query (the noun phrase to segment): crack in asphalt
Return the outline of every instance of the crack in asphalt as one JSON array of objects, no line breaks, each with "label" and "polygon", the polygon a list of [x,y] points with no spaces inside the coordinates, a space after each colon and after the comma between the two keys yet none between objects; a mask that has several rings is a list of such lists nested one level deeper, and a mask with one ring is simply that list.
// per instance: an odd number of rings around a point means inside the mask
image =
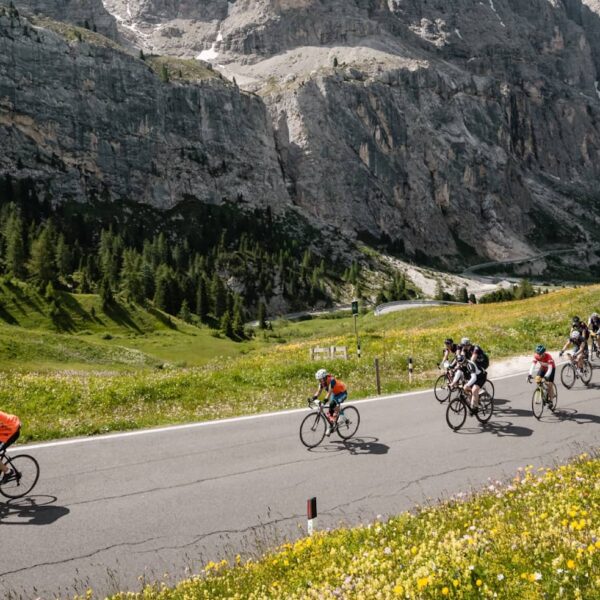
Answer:
[{"label": "crack in asphalt", "polygon": [[159,539],[163,536],[158,536],[135,542],[124,542],[111,545],[103,548],[97,549],[87,554],[83,554],[75,557],[71,557],[54,561],[43,562],[9,571],[0,573],[0,577],[2,577],[37,568],[47,566],[51,566],[63,564],[77,560],[88,558],[90,558],[100,553],[114,549],[118,547],[129,546],[137,546]]}]

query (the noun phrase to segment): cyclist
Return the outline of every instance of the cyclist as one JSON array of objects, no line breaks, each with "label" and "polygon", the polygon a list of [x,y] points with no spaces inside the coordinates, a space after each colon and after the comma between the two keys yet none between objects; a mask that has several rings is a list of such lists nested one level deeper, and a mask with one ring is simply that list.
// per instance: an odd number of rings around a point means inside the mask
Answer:
[{"label": "cyclist", "polygon": [[461,338],[462,353],[467,358],[467,367],[470,377],[464,387],[465,391],[471,393],[472,404],[471,406],[472,410],[477,410],[479,403],[479,395],[481,388],[485,383],[487,379],[487,369],[489,365],[489,358],[479,345],[473,345],[468,337]]},{"label": "cyclist", "polygon": [[451,367],[454,368],[454,374],[453,379],[450,385],[450,389],[454,389],[461,383],[462,383],[469,373],[467,365],[467,361],[466,357],[462,353],[457,353]]},{"label": "cyclist", "polygon": [[[0,451],[5,450],[19,438],[21,426],[20,419],[14,415],[0,411]],[[14,471],[0,461],[0,471],[2,474],[2,482],[6,482],[15,477]]]},{"label": "cyclist", "polygon": [[593,312],[590,317],[587,325],[590,337],[591,337],[594,343],[595,340],[596,345],[598,344],[597,337],[599,333],[600,329],[600,316],[597,312]]},{"label": "cyclist", "polygon": [[340,411],[340,404],[347,399],[348,394],[346,385],[340,380],[335,378],[325,369],[320,369],[316,372],[315,377],[319,383],[319,387],[312,399],[316,400],[320,395],[322,391],[326,391],[325,402],[329,401],[329,410],[326,414],[329,421],[329,426],[326,435],[330,435],[333,431]]},{"label": "cyclist", "polygon": [[[556,365],[551,355],[546,350],[545,346],[542,344],[538,344],[535,348],[535,352],[533,360],[527,379],[528,383],[530,383],[534,374],[544,378],[548,382],[553,382],[556,370]],[[554,386],[548,386],[548,400],[551,406],[554,396]]]},{"label": "cyclist", "polygon": [[559,353],[559,357],[562,357],[566,349],[572,344],[574,349],[573,358],[575,358],[579,374],[582,373],[584,358],[587,358],[588,352],[587,344],[579,330],[573,329],[567,341]]},{"label": "cyclist", "polygon": [[571,326],[572,331],[575,330],[579,331],[583,339],[583,342],[587,345],[588,338],[590,333],[588,327],[578,316],[573,316]]},{"label": "cyclist", "polygon": [[443,352],[442,363],[449,360],[449,355],[452,354],[457,355],[460,350],[460,346],[454,343],[452,338],[447,338],[444,342],[445,347]]}]

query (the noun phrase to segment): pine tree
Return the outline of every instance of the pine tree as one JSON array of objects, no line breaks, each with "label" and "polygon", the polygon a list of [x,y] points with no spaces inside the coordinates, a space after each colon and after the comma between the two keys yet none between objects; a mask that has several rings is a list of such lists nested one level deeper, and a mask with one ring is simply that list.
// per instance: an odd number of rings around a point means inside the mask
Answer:
[{"label": "pine tree", "polygon": [[473,304],[477,304],[477,300],[475,295],[473,294],[475,293],[470,293],[468,299],[469,303]]},{"label": "pine tree", "polygon": [[468,292],[466,287],[461,287],[456,295],[456,299],[460,302],[467,303],[469,302],[469,297]]},{"label": "pine tree", "polygon": [[232,321],[231,315],[227,310],[222,316],[220,322],[220,328],[224,335],[232,339],[234,336]]},{"label": "pine tree", "polygon": [[440,280],[438,279],[436,283],[435,293],[434,298],[436,300],[444,300],[444,292],[442,284]]},{"label": "pine tree", "polygon": [[185,298],[182,302],[181,306],[178,317],[187,323],[189,323],[192,321],[192,317],[188,302]]},{"label": "pine tree", "polygon": [[29,263],[29,271],[32,277],[41,289],[44,289],[49,282],[56,282],[57,274],[55,263],[56,249],[54,239],[54,230],[50,222],[48,222],[42,229],[38,237],[34,240],[31,250],[31,257]]},{"label": "pine tree", "polygon": [[244,324],[244,320],[241,301],[238,296],[236,300],[234,308],[234,313],[232,325],[233,336],[236,338],[241,340],[245,338]]},{"label": "pine tree", "polygon": [[143,302],[144,298],[144,285],[142,273],[142,257],[136,250],[130,249],[126,249],[123,253],[123,265],[120,274],[120,283],[121,289],[127,300],[139,303]]},{"label": "pine tree", "polygon": [[72,273],[73,267],[73,258],[71,250],[67,244],[64,235],[61,233],[58,238],[56,249],[56,263],[57,271],[59,276],[66,277]]},{"label": "pine tree", "polygon": [[215,271],[211,285],[211,291],[213,307],[213,313],[216,319],[220,319],[226,311],[227,303],[227,295],[223,283],[217,273]]},{"label": "pine tree", "polygon": [[112,289],[110,283],[109,279],[106,277],[101,280],[99,294],[100,296],[102,309],[105,311],[111,307],[114,303],[114,298]]},{"label": "pine tree", "polygon": [[266,314],[266,307],[264,303],[260,301],[258,308],[258,324],[259,328],[263,330],[267,329]]},{"label": "pine tree", "polygon": [[157,273],[157,278],[155,286],[155,292],[153,300],[155,306],[164,311],[168,312],[169,302],[169,279],[167,269],[160,267]]},{"label": "pine tree", "polygon": [[5,257],[5,262],[6,272],[15,277],[20,279],[24,278],[26,273],[25,266],[25,247],[23,237],[23,224],[19,215],[15,212],[9,216],[4,229],[4,234],[6,242]]},{"label": "pine tree", "polygon": [[206,282],[202,274],[199,278],[197,291],[196,304],[196,313],[199,317],[202,322],[206,322],[208,316],[209,310],[209,300]]}]

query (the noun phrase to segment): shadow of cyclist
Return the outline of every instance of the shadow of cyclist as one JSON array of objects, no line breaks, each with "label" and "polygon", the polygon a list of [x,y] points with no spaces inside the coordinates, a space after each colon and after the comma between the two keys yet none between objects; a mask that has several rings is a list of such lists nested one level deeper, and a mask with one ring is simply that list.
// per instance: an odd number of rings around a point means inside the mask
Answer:
[{"label": "shadow of cyclist", "polygon": [[529,428],[515,425],[510,421],[505,421],[496,420],[490,421],[488,423],[473,427],[463,427],[455,433],[469,435],[487,433],[491,433],[500,437],[527,437],[533,435],[533,430]]},{"label": "shadow of cyclist", "polygon": [[58,498],[51,496],[30,496],[25,498],[10,500],[5,503],[0,503],[0,523],[3,525],[47,525],[53,523],[70,512],[68,508],[54,504]]},{"label": "shadow of cyclist", "polygon": [[347,451],[353,455],[364,455],[368,454],[379,455],[387,454],[390,448],[387,444],[379,443],[379,439],[375,437],[358,437],[347,440],[331,440],[329,444],[312,449],[312,451],[321,452],[336,452]]},{"label": "shadow of cyclist", "polygon": [[568,420],[573,421],[579,424],[600,423],[600,416],[590,414],[582,413],[572,408],[566,408],[562,409],[558,408],[555,414],[559,419],[563,421]]}]

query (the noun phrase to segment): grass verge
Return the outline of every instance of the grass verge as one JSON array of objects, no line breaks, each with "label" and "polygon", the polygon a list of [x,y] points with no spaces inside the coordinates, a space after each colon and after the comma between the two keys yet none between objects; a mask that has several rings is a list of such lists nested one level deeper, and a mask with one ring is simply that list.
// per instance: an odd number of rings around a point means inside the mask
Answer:
[{"label": "grass verge", "polygon": [[328,599],[461,598],[541,599],[546,598],[599,598],[600,592],[600,459],[583,454],[573,463],[553,469],[522,469],[508,485],[493,481],[488,489],[466,500],[455,498],[437,506],[425,508],[366,526],[323,533],[284,545],[257,561],[208,563],[200,576],[183,582],[173,589],[149,586],[141,593],[123,593],[113,596],[112,600],[185,600],[225,598],[235,599],[302,598]]}]

